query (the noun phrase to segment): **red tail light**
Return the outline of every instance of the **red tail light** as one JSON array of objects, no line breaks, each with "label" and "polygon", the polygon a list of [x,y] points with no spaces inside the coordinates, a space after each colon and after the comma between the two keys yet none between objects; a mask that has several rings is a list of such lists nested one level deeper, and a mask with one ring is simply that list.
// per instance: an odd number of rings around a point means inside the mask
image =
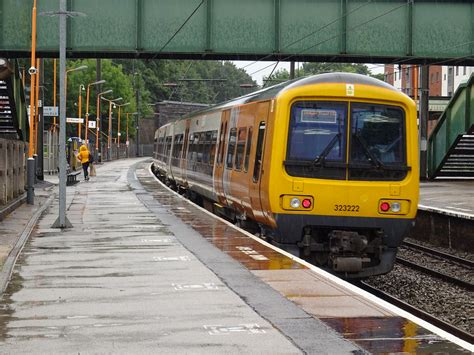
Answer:
[{"label": "red tail light", "polygon": [[312,203],[310,199],[303,199],[302,203],[302,207],[306,208],[307,209],[311,207]]},{"label": "red tail light", "polygon": [[382,212],[386,212],[390,210],[390,204],[387,202],[382,202],[380,205],[380,209]]}]

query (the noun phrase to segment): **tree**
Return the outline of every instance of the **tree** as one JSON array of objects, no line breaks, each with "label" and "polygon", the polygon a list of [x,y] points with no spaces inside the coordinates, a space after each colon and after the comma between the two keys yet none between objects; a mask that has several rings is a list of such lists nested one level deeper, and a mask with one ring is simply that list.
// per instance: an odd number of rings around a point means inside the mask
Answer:
[{"label": "tree", "polygon": [[[383,73],[380,78],[380,74],[373,75],[369,69],[365,64],[337,63],[313,62],[305,62],[300,69],[295,70],[295,77],[305,76],[318,74],[332,72],[344,72],[355,73],[372,76],[377,78],[383,81]],[[274,84],[278,82],[284,81],[289,79],[289,72],[285,69],[281,69],[275,73],[269,78],[265,77],[264,80],[270,80],[274,82],[269,85]]]}]

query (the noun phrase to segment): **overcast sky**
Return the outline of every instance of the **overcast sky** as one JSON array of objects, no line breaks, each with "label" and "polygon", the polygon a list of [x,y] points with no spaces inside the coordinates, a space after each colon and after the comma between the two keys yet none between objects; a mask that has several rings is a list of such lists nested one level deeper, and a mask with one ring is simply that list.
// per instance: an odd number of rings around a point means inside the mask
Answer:
[{"label": "overcast sky", "polygon": [[[271,61],[232,61],[238,68],[244,68],[245,71],[260,85],[262,85],[264,76],[268,76],[272,71],[276,63]],[[377,64],[366,64],[371,72],[375,74],[379,73],[383,73],[383,65]],[[275,72],[283,68],[289,71],[290,66],[290,62],[280,62],[276,68]],[[301,63],[297,62],[295,66],[296,67]]]}]

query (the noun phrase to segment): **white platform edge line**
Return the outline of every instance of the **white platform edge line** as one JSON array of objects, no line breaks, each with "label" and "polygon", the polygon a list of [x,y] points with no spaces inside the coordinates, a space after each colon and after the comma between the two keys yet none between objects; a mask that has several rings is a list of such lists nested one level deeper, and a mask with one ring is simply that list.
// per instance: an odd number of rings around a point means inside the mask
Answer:
[{"label": "white platform edge line", "polygon": [[181,199],[199,209],[203,212],[237,230],[243,234],[283,255],[287,256],[294,261],[306,267],[320,276],[370,301],[394,314],[407,319],[439,336],[456,344],[466,349],[471,352],[474,352],[474,345],[467,342],[419,318],[406,311],[387,302],[339,278],[277,247],[263,240],[240,228],[220,217],[193,203],[184,197],[175,192],[160,181],[154,174],[151,169],[152,162],[148,170],[155,180],[172,193]]},{"label": "white platform edge line", "polygon": [[422,205],[424,204],[419,204],[417,208],[425,211],[441,213],[452,216],[457,217],[473,220],[474,219],[474,215],[457,211],[430,206]]}]

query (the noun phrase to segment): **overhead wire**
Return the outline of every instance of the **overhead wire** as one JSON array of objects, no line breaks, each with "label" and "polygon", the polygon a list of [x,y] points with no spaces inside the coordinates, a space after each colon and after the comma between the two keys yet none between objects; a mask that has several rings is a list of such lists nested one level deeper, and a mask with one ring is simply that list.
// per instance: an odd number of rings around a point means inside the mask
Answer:
[{"label": "overhead wire", "polygon": [[[367,2],[361,5],[353,10],[342,15],[314,31],[281,48],[281,49],[285,49],[290,47],[297,43],[298,43],[307,38],[323,30],[333,24],[341,20],[351,14],[352,14],[367,5],[372,2],[372,0],[368,0]],[[252,63],[245,65],[240,69],[244,69],[248,67],[266,59],[270,57],[274,54],[269,54]]]},{"label": "overhead wire", "polygon": [[[374,17],[351,28],[343,32],[328,38],[322,41],[312,45],[308,47],[297,53],[288,56],[279,61],[286,61],[298,55],[305,53],[305,52],[330,40],[337,38],[342,34],[346,34],[350,31],[354,30],[375,20],[387,15],[403,7],[408,5],[410,3],[403,3],[403,4],[395,7],[379,15]],[[273,63],[271,65],[267,66],[256,71],[251,73],[250,76],[257,73],[270,67]]]},{"label": "overhead wire", "polygon": [[152,58],[153,59],[155,59],[157,55],[163,51],[166,47],[176,36],[188,22],[194,15],[199,9],[203,4],[205,1],[206,0],[201,0],[201,1],[197,6],[192,12],[181,25],[168,40],[158,51]]}]

